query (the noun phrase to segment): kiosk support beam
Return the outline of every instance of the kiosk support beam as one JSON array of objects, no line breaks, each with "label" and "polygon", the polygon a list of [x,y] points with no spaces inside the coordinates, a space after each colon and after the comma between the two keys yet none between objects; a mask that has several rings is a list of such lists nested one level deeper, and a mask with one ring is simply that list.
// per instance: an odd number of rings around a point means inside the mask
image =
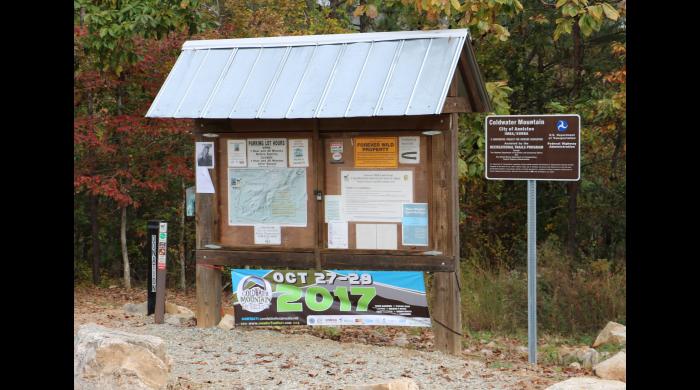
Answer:
[{"label": "kiosk support beam", "polygon": [[[221,296],[222,274],[219,266],[214,266],[206,264],[196,264],[196,311],[197,327],[215,327],[221,321]],[[196,193],[195,205],[196,209],[196,249],[205,249],[207,244],[219,242],[219,212],[217,193]],[[222,160],[217,156],[215,160],[216,165],[214,169],[208,170],[216,188],[221,188],[216,185],[218,176],[216,166],[220,166]],[[212,141],[212,139],[205,138],[201,135],[196,136],[197,141]],[[213,139],[216,145],[214,152],[218,155],[220,145]]]},{"label": "kiosk support beam", "polygon": [[[462,348],[462,327],[461,314],[460,287],[459,220],[459,199],[457,167],[458,123],[458,114],[452,112],[449,132],[432,137],[432,145],[434,174],[437,180],[448,182],[438,186],[449,190],[436,199],[437,203],[445,204],[434,217],[439,219],[444,217],[443,222],[439,222],[436,239],[441,241],[448,250],[446,254],[455,257],[455,272],[435,272],[433,288],[433,307],[431,311],[436,349],[446,353],[460,355]],[[453,81],[450,93],[456,93],[456,85]]]}]

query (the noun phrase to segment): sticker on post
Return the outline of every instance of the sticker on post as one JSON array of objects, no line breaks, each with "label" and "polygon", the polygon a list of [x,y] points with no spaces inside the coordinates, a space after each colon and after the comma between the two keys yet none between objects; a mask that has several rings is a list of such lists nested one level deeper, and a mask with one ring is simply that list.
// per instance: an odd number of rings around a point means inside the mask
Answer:
[{"label": "sticker on post", "polygon": [[281,245],[281,229],[280,225],[254,225],[254,245]]},{"label": "sticker on post", "polygon": [[159,223],[158,248],[157,265],[159,270],[163,270],[166,269],[167,244],[167,223],[163,222]]},{"label": "sticker on post", "polygon": [[330,145],[331,163],[343,163],[343,141],[332,141],[334,142],[330,142]]}]

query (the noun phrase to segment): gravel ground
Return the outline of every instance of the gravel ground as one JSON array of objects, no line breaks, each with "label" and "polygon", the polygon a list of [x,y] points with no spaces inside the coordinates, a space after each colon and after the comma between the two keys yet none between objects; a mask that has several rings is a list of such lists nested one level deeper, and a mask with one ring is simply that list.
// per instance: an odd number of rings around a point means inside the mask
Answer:
[{"label": "gravel ground", "polygon": [[251,328],[238,328],[228,331],[217,328],[204,329],[166,324],[155,325],[151,317],[125,314],[120,308],[122,303],[87,303],[77,300],[74,315],[74,332],[82,324],[91,322],[133,333],[154,335],[165,339],[173,363],[168,389],[341,389],[347,385],[378,383],[403,377],[411,378],[423,389],[541,389],[557,381],[540,368],[531,368],[525,364],[508,365],[496,368],[491,361],[487,366],[479,357],[469,356],[456,357],[433,351],[424,351],[394,346],[381,346],[352,342],[342,342],[321,338],[308,334],[294,334],[271,330]]},{"label": "gravel ground", "polygon": [[285,335],[267,330],[233,330],[185,328],[165,324],[160,326],[150,324],[142,327],[122,329],[136,333],[156,335],[167,340],[168,351],[175,362],[172,374],[173,388],[185,388],[189,384],[211,389],[265,389],[272,388],[295,389],[338,389],[346,385],[378,382],[404,377],[413,378],[422,389],[470,389],[521,388],[515,383],[524,378],[486,368],[482,362],[447,356],[438,352],[425,352],[396,347],[382,347],[351,343],[340,343],[307,335]]}]

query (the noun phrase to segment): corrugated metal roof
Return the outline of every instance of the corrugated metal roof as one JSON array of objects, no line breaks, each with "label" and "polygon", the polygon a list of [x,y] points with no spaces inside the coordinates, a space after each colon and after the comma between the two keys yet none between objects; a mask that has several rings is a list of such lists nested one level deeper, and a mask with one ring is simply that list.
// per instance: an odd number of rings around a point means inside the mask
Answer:
[{"label": "corrugated metal roof", "polygon": [[324,118],[440,114],[447,92],[468,33],[466,29],[446,30],[367,33],[190,41],[185,42],[181,54],[147,113],[146,117],[175,118],[229,118],[233,119]]}]

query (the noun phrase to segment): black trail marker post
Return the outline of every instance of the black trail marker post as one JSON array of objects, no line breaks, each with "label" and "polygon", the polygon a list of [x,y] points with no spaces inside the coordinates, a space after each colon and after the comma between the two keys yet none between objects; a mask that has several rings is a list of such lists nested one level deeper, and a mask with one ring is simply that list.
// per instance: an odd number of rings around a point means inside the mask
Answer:
[{"label": "black trail marker post", "polygon": [[167,222],[161,221],[153,220],[148,222],[149,251],[150,261],[148,284],[148,315],[154,314],[155,323],[160,324],[164,322],[165,304],[166,257],[167,255]]},{"label": "black trail marker post", "polygon": [[156,301],[156,288],[158,245],[158,232],[161,221],[156,220],[152,220],[147,223],[148,244],[147,251],[147,257],[149,260],[147,294],[148,299],[147,302],[147,314],[151,315],[155,313]]}]

